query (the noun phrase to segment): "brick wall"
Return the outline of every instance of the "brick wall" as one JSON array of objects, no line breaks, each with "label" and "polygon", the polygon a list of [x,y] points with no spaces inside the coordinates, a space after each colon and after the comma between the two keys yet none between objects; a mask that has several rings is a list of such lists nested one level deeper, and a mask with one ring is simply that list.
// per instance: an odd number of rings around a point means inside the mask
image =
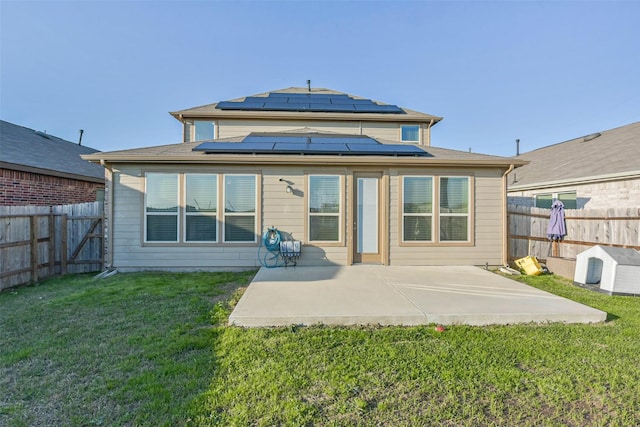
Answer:
[{"label": "brick wall", "polygon": [[508,193],[509,200],[509,204],[515,204],[521,206],[534,206],[534,196],[537,194],[550,193],[558,193],[570,191],[575,191],[577,196],[577,205],[578,209],[629,208],[637,208],[640,204],[640,179],[635,178],[621,180],[604,182],[587,183],[546,189],[523,191],[512,191]]},{"label": "brick wall", "polygon": [[72,179],[4,169],[0,169],[0,206],[39,205],[55,205],[80,203],[96,201],[96,190],[105,188],[103,184]]}]

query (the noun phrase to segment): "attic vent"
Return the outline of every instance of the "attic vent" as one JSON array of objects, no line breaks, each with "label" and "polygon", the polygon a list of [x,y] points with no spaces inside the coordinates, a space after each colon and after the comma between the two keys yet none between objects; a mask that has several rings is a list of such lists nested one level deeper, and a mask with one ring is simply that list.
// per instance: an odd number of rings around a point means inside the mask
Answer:
[{"label": "attic vent", "polygon": [[44,138],[49,139],[50,139],[50,137],[46,132],[36,131],[35,132],[36,134]]},{"label": "attic vent", "polygon": [[583,137],[583,142],[587,142],[597,138],[601,136],[601,133],[594,133]]}]

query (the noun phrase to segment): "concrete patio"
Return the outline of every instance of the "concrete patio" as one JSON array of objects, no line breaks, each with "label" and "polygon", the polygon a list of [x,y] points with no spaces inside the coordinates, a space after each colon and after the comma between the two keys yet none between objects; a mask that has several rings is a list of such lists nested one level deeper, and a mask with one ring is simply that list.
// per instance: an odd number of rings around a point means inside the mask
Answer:
[{"label": "concrete patio", "polygon": [[247,327],[257,327],[324,324],[329,325],[353,325],[362,324],[389,325],[458,324],[475,325],[560,322],[571,323],[592,323],[605,321],[607,313],[531,287],[476,267],[468,266],[407,267],[401,266],[359,265],[346,267],[307,267],[260,269],[229,318],[229,324]]}]

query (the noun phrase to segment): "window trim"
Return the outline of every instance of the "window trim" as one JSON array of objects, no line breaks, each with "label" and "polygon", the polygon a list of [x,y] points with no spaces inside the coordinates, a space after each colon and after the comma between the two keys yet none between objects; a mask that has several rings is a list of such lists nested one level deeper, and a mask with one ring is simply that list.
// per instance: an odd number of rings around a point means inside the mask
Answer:
[{"label": "window trim", "polygon": [[[416,169],[409,170],[399,170],[398,175],[399,181],[397,185],[398,191],[398,203],[397,238],[397,245],[400,247],[473,247],[475,243],[476,230],[474,226],[475,222],[475,194],[476,190],[475,183],[475,175],[471,174],[462,174],[448,173],[440,175],[436,173],[432,174],[422,174]],[[433,177],[433,200],[432,241],[404,241],[403,226],[403,209],[404,201],[403,176],[416,176]],[[468,237],[468,241],[444,241],[440,240],[440,178],[447,177],[459,178],[463,177],[468,179],[469,187]]]},{"label": "window trim", "polygon": [[[181,208],[181,173],[177,172],[153,171],[143,171],[144,184],[142,212],[143,216],[142,227],[142,236],[143,244],[170,245],[180,244]],[[148,216],[151,213],[147,212],[148,186],[148,177],[150,174],[159,175],[175,175],[175,179],[177,180],[176,204],[177,208],[176,212],[154,212],[150,215],[159,216],[176,216],[176,240],[166,241],[162,240],[148,240]]]},{"label": "window trim", "polygon": [[[471,242],[471,236],[472,232],[471,227],[472,193],[471,178],[470,176],[452,175],[443,175],[438,177],[438,187],[439,191],[438,208],[438,241],[441,243],[451,243],[458,244],[463,243],[463,244]],[[443,213],[440,201],[440,189],[442,181],[442,178],[466,178],[467,182],[467,213]],[[467,217],[467,236],[466,240],[442,240],[440,224],[443,217]]]},{"label": "window trim", "polygon": [[[346,192],[344,188],[345,176],[345,172],[329,173],[325,171],[318,171],[316,172],[305,172],[305,186],[307,197],[304,198],[304,218],[305,239],[307,244],[321,246],[325,247],[330,246],[345,246],[344,231],[344,222],[345,200]],[[315,176],[338,177],[338,189],[339,193],[338,197],[339,205],[338,213],[318,213],[312,215],[310,211],[310,193],[311,177]],[[338,218],[338,241],[310,240],[310,216],[335,216]]]},{"label": "window trim", "polygon": [[[399,206],[400,214],[400,241],[402,245],[412,246],[415,245],[422,245],[435,242],[435,235],[434,231],[435,217],[434,211],[437,206],[435,202],[435,198],[436,190],[435,192],[436,177],[433,175],[425,175],[408,174],[400,176],[400,208]],[[431,178],[431,189],[432,203],[431,212],[424,214],[408,214],[404,212],[404,204],[405,196],[404,192],[405,186],[405,178]],[[407,215],[412,216],[431,217],[431,240],[405,240],[405,222],[404,220]]]},{"label": "window trim", "polygon": [[[202,170],[191,168],[179,172],[158,168],[141,169],[140,173],[141,185],[139,192],[140,202],[139,230],[141,247],[255,247],[261,243],[259,237],[262,224],[262,199],[261,195],[262,183],[262,171],[246,169],[234,170],[228,169]],[[220,213],[221,206],[224,207],[224,198],[221,184],[225,175],[251,175],[256,177],[256,197],[255,228],[256,239],[252,242],[225,242],[222,235],[224,227],[224,215]],[[186,174],[199,174],[197,173],[218,175],[218,191],[217,196],[218,214],[216,223],[217,229],[217,242],[203,241],[186,241],[185,230],[181,222],[184,221],[186,206],[185,202],[186,194]],[[146,199],[147,195],[146,186],[146,176],[151,173],[168,174],[178,175],[178,222],[177,227],[178,241],[146,241]]]},{"label": "window trim", "polygon": [[[400,124],[399,131],[400,134],[399,137],[400,142],[407,143],[417,144],[421,144],[422,142],[422,126],[419,124]],[[406,127],[417,127],[418,129],[418,136],[417,140],[405,140],[403,137],[403,128],[405,128]]]},{"label": "window trim", "polygon": [[[538,197],[540,196],[551,195],[551,205],[555,199],[560,200],[560,195],[572,194],[575,195],[575,199],[576,209],[578,209],[577,202],[578,204],[578,197],[577,190],[563,190],[565,191],[537,193],[533,195],[534,199],[534,207],[542,209],[550,209],[550,207],[546,208],[547,207],[538,207]],[[565,209],[573,209],[575,208],[566,208],[565,205]],[[564,205],[564,200],[563,203]]]},{"label": "window trim", "polygon": [[[218,216],[220,212],[219,196],[220,194],[220,177],[222,174],[214,172],[182,172],[184,183],[182,194],[184,199],[184,203],[181,203],[183,220],[182,223],[182,240],[179,242],[186,245],[209,244],[215,244],[220,242],[220,222]],[[215,201],[216,199],[216,212],[212,213],[206,212],[187,212],[187,202],[186,198],[187,194],[187,180],[189,175],[204,175],[215,176],[216,186]],[[187,216],[209,216],[214,218],[216,240],[187,240]]]},{"label": "window trim", "polygon": [[[222,214],[222,228],[221,226],[222,236],[221,242],[224,244],[233,245],[250,245],[252,246],[259,242],[258,236],[260,233],[259,225],[260,227],[259,214],[261,210],[259,202],[260,200],[259,196],[261,185],[260,186],[259,174],[255,173],[232,172],[223,174],[222,187],[222,202],[221,206]],[[254,200],[254,213],[226,213],[226,178],[229,176],[250,176],[254,178],[255,191]],[[226,219],[228,216],[243,217],[248,217],[252,216],[254,219],[254,239],[251,241],[228,241],[226,238]]]},{"label": "window trim", "polygon": [[[192,135],[192,142],[206,141],[217,138],[216,137],[216,122],[212,120],[193,119],[192,130],[193,128]],[[198,139],[197,136],[197,123],[206,123],[210,124],[212,128],[211,131],[211,135],[212,135],[211,139]]]}]

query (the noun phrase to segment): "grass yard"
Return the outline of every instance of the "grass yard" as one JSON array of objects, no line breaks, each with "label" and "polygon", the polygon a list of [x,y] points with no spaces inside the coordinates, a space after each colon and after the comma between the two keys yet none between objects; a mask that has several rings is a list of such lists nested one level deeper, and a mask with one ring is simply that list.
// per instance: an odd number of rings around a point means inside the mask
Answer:
[{"label": "grass yard", "polygon": [[254,272],[214,274],[121,274],[96,282],[89,276],[60,277],[35,286],[0,293],[0,426],[56,425],[138,425],[239,426],[310,425],[475,426],[479,425],[640,426],[640,298],[612,297],[577,288],[554,276],[520,278],[528,284],[609,312],[607,323],[594,325],[566,325],[558,324],[476,327],[456,326],[438,334],[433,327],[299,327],[264,329],[246,329],[226,326],[227,317],[239,294],[237,290],[248,283]]}]

